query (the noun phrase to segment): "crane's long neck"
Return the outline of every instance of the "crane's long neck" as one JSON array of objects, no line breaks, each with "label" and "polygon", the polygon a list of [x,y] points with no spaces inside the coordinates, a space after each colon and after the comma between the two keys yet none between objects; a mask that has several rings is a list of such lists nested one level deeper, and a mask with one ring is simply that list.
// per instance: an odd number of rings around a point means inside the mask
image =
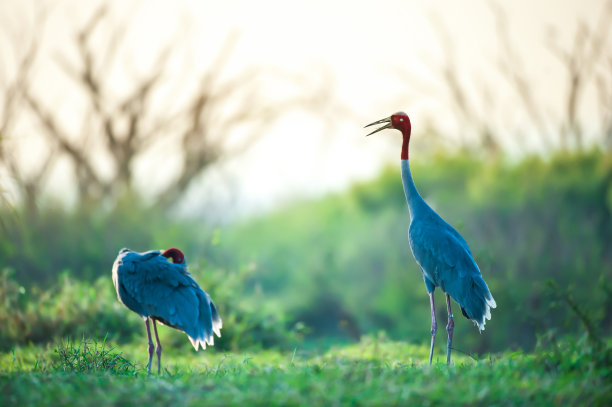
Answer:
[{"label": "crane's long neck", "polygon": [[[407,202],[410,210],[411,220],[414,218],[416,214],[420,212],[428,206],[420,195],[416,187],[410,171],[409,160],[402,158],[401,162],[401,172],[404,190]],[[403,158],[403,149],[402,151],[402,156]]]},{"label": "crane's long neck", "polygon": [[408,151],[410,137],[410,133],[408,133],[403,135],[402,149],[401,152],[401,160],[406,160],[406,162],[409,158]]},{"label": "crane's long neck", "polygon": [[408,128],[401,129],[403,137],[401,156],[401,172],[404,190],[410,213],[411,221],[417,214],[427,210],[428,206],[419,193],[415,185],[411,172],[409,162],[409,153],[408,155],[411,129],[410,128],[410,123],[408,120]]}]

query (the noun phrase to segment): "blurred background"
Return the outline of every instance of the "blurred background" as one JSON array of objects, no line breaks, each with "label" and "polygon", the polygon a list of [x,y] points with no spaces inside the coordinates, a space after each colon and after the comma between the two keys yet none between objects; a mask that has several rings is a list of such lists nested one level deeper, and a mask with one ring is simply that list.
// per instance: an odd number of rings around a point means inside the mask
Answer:
[{"label": "blurred background", "polygon": [[[2,0],[0,4],[0,323],[0,347],[48,342],[62,336],[108,337],[121,343],[142,335],[142,323],[117,302],[109,273],[119,248],[145,249],[182,248],[195,276],[219,306],[226,327],[218,348],[318,346],[353,341],[371,334],[427,344],[430,326],[429,303],[423,281],[407,242],[408,215],[399,174],[400,135],[389,131],[366,139],[363,125],[402,109],[412,120],[411,166],[422,196],[467,239],[498,305],[483,335],[477,335],[471,322],[457,317],[455,347],[468,353],[532,348],[543,335],[581,335],[589,329],[608,336],[612,327],[612,28],[612,1],[559,2],[433,1],[324,2],[168,1],[104,2]],[[188,346],[182,335],[165,330],[162,334],[177,346]]]}]

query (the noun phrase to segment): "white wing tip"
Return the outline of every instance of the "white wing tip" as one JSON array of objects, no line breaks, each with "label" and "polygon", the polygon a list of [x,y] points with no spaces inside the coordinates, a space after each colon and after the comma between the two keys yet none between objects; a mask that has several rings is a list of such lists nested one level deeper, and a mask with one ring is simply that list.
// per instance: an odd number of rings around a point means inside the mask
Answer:
[{"label": "white wing tip", "polygon": [[[207,346],[214,346],[214,336],[211,334],[204,336],[200,338],[193,339],[193,338],[188,336],[189,339],[197,352],[200,346],[202,350],[205,350]],[[220,332],[216,334],[220,337]]]},{"label": "white wing tip", "polygon": [[491,320],[491,313],[490,309],[492,308],[496,308],[496,304],[494,298],[490,297],[491,298],[486,300],[485,310],[485,314],[484,315],[480,321],[474,320],[473,319],[474,324],[478,327],[480,333],[481,332],[485,330],[486,320]]},{"label": "white wing tip", "polygon": [[492,308],[496,308],[497,306],[496,302],[492,296],[490,296],[486,301],[488,305]]},{"label": "white wing tip", "polygon": [[198,351],[201,346],[202,351],[206,349],[206,341],[203,340],[199,338],[195,339],[192,338],[188,336],[189,339],[195,350]]},{"label": "white wing tip", "polygon": [[220,338],[221,336],[220,329],[221,328],[217,326],[213,326],[213,331],[217,336],[218,337]]},{"label": "white wing tip", "polygon": [[483,317],[481,321],[472,320],[477,327],[480,333],[485,330],[486,321],[487,320]]},{"label": "white wing tip", "polygon": [[212,322],[212,331],[214,332],[206,331],[203,327],[195,339],[188,335],[188,337],[197,352],[199,345],[204,350],[208,344],[208,346],[214,346],[214,334],[216,334],[220,339],[221,335],[220,329],[222,328],[222,323],[221,318]]},{"label": "white wing tip", "polygon": [[216,334],[220,339],[221,335],[220,330],[221,330],[222,326],[222,320],[220,319],[216,320],[213,320],[212,327],[214,334]]},{"label": "white wing tip", "polygon": [[485,324],[483,323],[482,325],[478,324],[478,328],[480,334],[481,333],[485,330]]}]

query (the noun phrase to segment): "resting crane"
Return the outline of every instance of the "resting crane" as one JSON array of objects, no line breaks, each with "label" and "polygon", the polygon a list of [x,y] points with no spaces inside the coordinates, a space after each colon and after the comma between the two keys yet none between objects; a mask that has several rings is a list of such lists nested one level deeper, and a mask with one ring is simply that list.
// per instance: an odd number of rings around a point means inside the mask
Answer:
[{"label": "resting crane", "polygon": [[214,346],[214,335],[221,336],[222,321],[213,302],[208,294],[202,290],[187,270],[184,255],[179,249],[173,248],[163,251],[153,250],[142,253],[123,248],[114,262],[112,273],[113,282],[120,302],[144,319],[149,343],[148,348],[149,355],[147,373],[150,374],[152,357],[155,348],[152,340],[149,321],[153,320],[153,328],[157,344],[158,375],[161,371],[161,356],[162,350],[156,327],[156,321],[186,333],[195,349],[205,349],[207,345]]}]

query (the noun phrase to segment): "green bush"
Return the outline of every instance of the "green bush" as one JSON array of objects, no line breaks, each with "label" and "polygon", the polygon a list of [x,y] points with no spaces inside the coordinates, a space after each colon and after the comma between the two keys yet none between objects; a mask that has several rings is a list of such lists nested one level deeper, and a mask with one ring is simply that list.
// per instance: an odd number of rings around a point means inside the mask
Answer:
[{"label": "green bush", "polygon": [[[222,349],[262,346],[290,346],[305,333],[318,340],[355,340],[363,334],[384,330],[391,338],[423,343],[429,341],[429,303],[422,279],[407,243],[409,219],[397,164],[372,181],[358,184],[347,191],[312,202],[302,202],[264,216],[222,228],[212,228],[204,222],[177,219],[127,200],[113,213],[89,213],[86,207],[70,212],[52,208],[42,209],[38,218],[26,218],[20,209],[0,209],[3,237],[0,241],[0,266],[5,269],[1,280],[0,346],[7,348],[13,343],[44,342],[63,336],[109,337],[120,342],[144,333],[143,323],[116,300],[110,276],[111,264],[122,246],[138,250],[178,247],[184,251],[197,279],[218,304],[224,320],[223,338],[217,344]],[[414,179],[423,197],[467,239],[498,305],[482,336],[461,315],[456,318],[455,348],[466,352],[497,351],[508,348],[533,349],[540,334],[554,328],[559,334],[585,332],[578,318],[561,300],[548,281],[569,292],[605,335],[612,331],[612,186],[612,154],[595,151],[581,154],[562,154],[545,159],[532,157],[515,164],[484,161],[467,157],[436,157],[413,160]],[[443,297],[437,293],[439,325],[446,321]],[[182,336],[163,332],[173,345],[189,346]],[[444,330],[439,331],[438,345],[444,346]]]},{"label": "green bush", "polygon": [[[5,350],[19,344],[38,343],[47,343],[65,338],[108,338],[116,342],[141,341],[144,347],[147,343],[144,325],[140,317],[126,308],[118,301],[110,276],[100,277],[93,283],[74,279],[67,273],[62,274],[57,283],[44,290],[37,287],[27,289],[17,283],[12,272],[4,270],[0,276],[0,297],[4,301],[0,310],[0,350]],[[215,340],[215,347],[220,350],[265,347],[288,346],[300,342],[299,332],[286,328],[286,322],[281,313],[257,306],[258,298],[242,295],[245,272],[230,273],[212,269],[205,277],[194,271],[195,276],[212,296],[223,318],[222,338]],[[187,348],[191,345],[185,336],[169,328],[160,328],[159,333],[162,341],[168,341],[174,347]]]},{"label": "green bush", "polygon": [[38,287],[26,288],[15,281],[13,272],[5,269],[0,276],[0,295],[5,300],[0,312],[0,323],[5,329],[0,330],[0,348],[7,349],[17,344],[38,343],[46,343],[58,338],[67,337],[79,338],[84,336],[98,338],[109,336],[116,339],[130,338],[133,333],[142,329],[135,318],[131,318],[121,304],[117,301],[112,282],[109,278],[100,278],[92,283],[72,279],[67,273],[63,273],[55,284],[44,290]]},{"label": "green bush", "polygon": [[[557,295],[547,284],[553,279],[560,288],[572,290],[575,299],[607,334],[612,330],[612,295],[607,283],[612,277],[612,155],[595,152],[572,155],[564,154],[547,159],[529,158],[517,164],[487,162],[469,158],[441,157],[412,163],[414,179],[423,197],[467,239],[498,305],[482,336],[478,335],[472,324],[461,317],[455,304],[456,323],[455,346],[464,351],[497,351],[508,348],[533,349],[538,334],[553,328],[562,333],[583,333],[581,323],[568,307],[560,306]],[[379,178],[355,186],[345,193],[308,203],[302,203],[228,230],[219,249],[233,253],[238,261],[256,261],[259,269],[251,284],[257,285],[296,319],[308,321],[313,335],[351,338],[381,329],[396,339],[424,342],[429,340],[429,303],[420,272],[411,254],[407,239],[409,217],[397,165],[384,171]],[[438,291],[437,300],[439,325],[446,323],[446,312],[442,295]]]}]

